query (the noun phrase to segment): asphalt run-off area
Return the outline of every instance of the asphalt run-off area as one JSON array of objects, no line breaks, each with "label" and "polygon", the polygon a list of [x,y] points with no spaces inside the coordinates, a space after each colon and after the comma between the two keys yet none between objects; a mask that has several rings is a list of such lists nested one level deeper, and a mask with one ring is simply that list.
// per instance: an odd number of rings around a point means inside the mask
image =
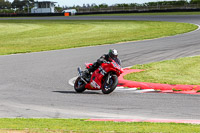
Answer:
[{"label": "asphalt run-off area", "polygon": [[[88,90],[81,94],[76,93],[73,88],[73,86],[68,83],[72,78],[77,76],[77,67],[80,66],[84,68],[84,62],[93,62],[103,54],[108,52],[108,49],[113,48],[118,50],[120,58],[122,61],[122,67],[132,66],[136,64],[143,64],[160,61],[174,59],[181,57],[195,56],[200,54],[200,29],[192,32],[162,38],[133,42],[128,42],[115,44],[87,47],[58,50],[11,55],[0,56],[0,88],[1,92],[0,97],[0,117],[3,118],[91,118],[91,120],[120,121],[125,120],[123,121],[166,122],[189,123],[195,123],[199,124],[200,116],[199,114],[200,110],[199,103],[200,99],[199,94],[179,94],[168,92],[155,91],[155,88],[148,88],[140,90],[133,88],[119,88],[109,95],[105,95],[100,91],[90,91]],[[87,16],[65,17],[49,17],[9,18],[10,19],[21,19],[25,20],[29,19],[40,20],[136,20],[159,21],[163,21],[189,23],[200,25],[200,15],[170,15],[162,16],[161,14],[156,16]],[[144,90],[153,91],[149,93],[139,93]],[[0,20],[7,19],[7,18],[1,18]]]}]

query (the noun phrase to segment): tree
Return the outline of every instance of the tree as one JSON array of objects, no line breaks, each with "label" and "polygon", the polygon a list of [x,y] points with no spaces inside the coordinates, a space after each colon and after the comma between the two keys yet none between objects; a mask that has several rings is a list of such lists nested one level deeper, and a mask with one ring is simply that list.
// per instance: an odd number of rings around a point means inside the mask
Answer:
[{"label": "tree", "polygon": [[193,4],[200,4],[200,0],[191,0],[190,3]]},{"label": "tree", "polygon": [[11,2],[10,2],[7,0],[5,2],[5,7],[7,7],[7,9],[11,9]]},{"label": "tree", "polygon": [[21,10],[23,9],[23,6],[21,1],[19,0],[14,0],[12,3],[12,8],[17,8]]},{"label": "tree", "polygon": [[128,5],[131,7],[138,6],[140,6],[136,3],[132,3]]},{"label": "tree", "polygon": [[91,7],[90,4],[86,4],[86,7],[89,8]]},{"label": "tree", "polygon": [[86,4],[82,4],[84,5],[81,7],[86,8]]},{"label": "tree", "polygon": [[10,9],[11,8],[11,4],[8,0],[4,1],[6,0],[0,0],[0,9]]},{"label": "tree", "polygon": [[99,7],[94,3],[90,5],[92,6],[90,7],[97,8]]},{"label": "tree", "polygon": [[23,10],[25,9],[23,8],[27,8],[30,7],[28,8],[33,7],[34,3],[34,0],[21,0],[23,1],[18,0],[14,0],[12,3],[12,8],[17,8],[22,11]]},{"label": "tree", "polygon": [[55,7],[55,10],[59,13],[61,13],[63,10],[63,8],[58,5],[58,6]]},{"label": "tree", "polygon": [[114,6],[121,7],[128,7],[130,5],[128,4],[124,4],[126,3],[122,4],[117,4]]},{"label": "tree", "polygon": [[0,9],[4,9],[4,0],[0,0]]},{"label": "tree", "polygon": [[107,4],[103,3],[104,4],[100,4],[99,7],[100,8],[107,8],[109,6]]}]

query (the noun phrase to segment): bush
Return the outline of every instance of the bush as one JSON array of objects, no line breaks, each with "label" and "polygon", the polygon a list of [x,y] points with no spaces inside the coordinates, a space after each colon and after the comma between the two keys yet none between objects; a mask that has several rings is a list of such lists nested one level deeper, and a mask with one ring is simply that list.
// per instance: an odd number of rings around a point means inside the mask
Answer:
[{"label": "bush", "polygon": [[0,13],[14,13],[14,10],[10,9],[2,9],[1,8]]}]

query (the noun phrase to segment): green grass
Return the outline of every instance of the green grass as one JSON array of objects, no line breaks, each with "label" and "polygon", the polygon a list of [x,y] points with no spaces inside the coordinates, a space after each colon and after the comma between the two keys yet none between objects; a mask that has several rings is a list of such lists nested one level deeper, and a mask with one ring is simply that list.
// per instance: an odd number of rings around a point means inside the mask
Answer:
[{"label": "green grass", "polygon": [[86,15],[77,15],[80,16],[138,16],[142,15],[140,16],[147,15],[200,15],[200,12],[156,12],[154,13],[123,13],[109,14],[100,14]]},{"label": "green grass", "polygon": [[150,63],[151,64],[137,65],[133,66],[132,69],[144,69],[145,71],[137,73],[127,74],[129,75],[124,76],[125,79],[130,80],[142,82],[160,83],[169,84],[173,84],[196,85],[200,85],[200,56],[197,56],[193,57],[189,57],[181,58],[173,60],[169,60],[165,61]]},{"label": "green grass", "polygon": [[72,48],[78,47],[99,45],[130,41],[135,41],[148,39],[170,36],[187,32],[197,29],[197,25],[183,23],[167,22],[138,21],[77,21],[55,20],[0,20],[0,55],[23,53],[43,51]]},{"label": "green grass", "polygon": [[13,131],[37,132],[149,132],[147,133],[154,132],[174,132],[187,133],[196,132],[196,133],[200,131],[200,125],[185,124],[165,123],[156,123],[138,122],[134,123],[124,122],[92,122],[79,119],[0,119],[0,132]]}]

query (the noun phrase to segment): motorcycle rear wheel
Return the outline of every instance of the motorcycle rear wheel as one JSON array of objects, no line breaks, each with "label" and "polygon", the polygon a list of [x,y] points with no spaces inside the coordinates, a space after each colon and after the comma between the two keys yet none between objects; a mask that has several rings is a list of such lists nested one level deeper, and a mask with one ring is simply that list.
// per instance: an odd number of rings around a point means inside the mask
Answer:
[{"label": "motorcycle rear wheel", "polygon": [[[117,75],[111,75],[111,78],[109,79],[109,83],[108,85],[106,80],[105,80],[102,85],[103,85],[102,88],[102,92],[105,94],[109,94],[114,91],[118,84],[118,79]],[[108,78],[107,76],[106,79]]]},{"label": "motorcycle rear wheel", "polygon": [[75,82],[74,84],[74,88],[76,92],[81,93],[85,91],[86,90],[85,86],[86,84],[82,81],[80,77],[78,77]]}]

